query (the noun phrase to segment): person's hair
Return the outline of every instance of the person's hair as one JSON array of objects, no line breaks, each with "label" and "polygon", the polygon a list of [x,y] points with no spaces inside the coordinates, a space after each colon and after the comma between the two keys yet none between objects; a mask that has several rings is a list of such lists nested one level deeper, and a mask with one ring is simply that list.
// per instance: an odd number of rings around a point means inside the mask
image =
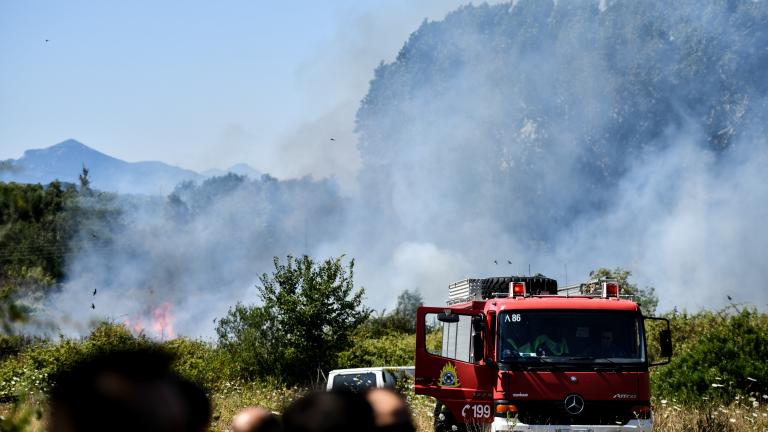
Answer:
[{"label": "person's hair", "polygon": [[250,407],[241,411],[234,417],[231,427],[231,432],[278,432],[282,431],[282,425],[278,417],[273,413],[261,407]]},{"label": "person's hair", "polygon": [[380,388],[375,388],[367,391],[366,396],[373,409],[377,432],[414,432],[415,428],[411,412],[405,398],[399,393],[390,389]]},{"label": "person's hair", "polygon": [[53,379],[54,384],[50,394],[50,428],[51,432],[66,431],[134,431],[157,432],[165,431],[182,432],[199,432],[205,429],[210,422],[211,410],[207,396],[198,386],[180,377],[171,371],[171,357],[157,348],[142,348],[113,351],[99,354],[79,362],[57,374]]},{"label": "person's hair", "polygon": [[283,427],[286,432],[323,432],[352,430],[357,431],[374,431],[374,418],[373,411],[370,405],[362,394],[342,391],[332,391],[330,392],[317,392],[309,394],[293,402],[285,411],[283,415]]}]

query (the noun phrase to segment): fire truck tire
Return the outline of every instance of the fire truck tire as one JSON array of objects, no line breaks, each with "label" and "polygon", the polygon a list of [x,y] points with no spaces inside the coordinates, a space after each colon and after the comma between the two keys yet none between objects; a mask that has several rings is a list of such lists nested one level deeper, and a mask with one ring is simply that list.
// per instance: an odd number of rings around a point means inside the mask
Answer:
[{"label": "fire truck tire", "polygon": [[513,281],[513,278],[509,277],[492,277],[490,278],[486,278],[482,280],[482,285],[481,292],[482,298],[486,299],[491,297],[495,293],[505,293],[509,292],[509,283]]},{"label": "fire truck tire", "polygon": [[466,426],[462,423],[457,423],[454,417],[448,408],[444,406],[442,402],[437,401],[435,405],[434,414],[434,428],[435,432],[466,432]]},{"label": "fire truck tire", "polygon": [[509,293],[509,282],[524,282],[526,283],[529,294],[557,294],[557,281],[553,279],[545,277],[507,276],[509,277],[494,277],[486,278],[482,280],[481,292],[482,298],[486,299],[492,297],[494,293]]}]

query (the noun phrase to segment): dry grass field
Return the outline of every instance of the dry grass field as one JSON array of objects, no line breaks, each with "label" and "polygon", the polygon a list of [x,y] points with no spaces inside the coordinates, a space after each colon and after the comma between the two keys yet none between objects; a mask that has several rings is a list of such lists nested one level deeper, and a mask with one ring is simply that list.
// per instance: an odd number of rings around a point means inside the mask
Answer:
[{"label": "dry grass field", "polygon": [[[728,405],[703,405],[694,408],[679,405],[672,401],[661,400],[655,406],[655,432],[768,432],[768,395],[758,396],[740,397]],[[306,390],[296,389],[271,389],[256,385],[239,385],[233,384],[226,390],[212,395],[211,399],[214,406],[214,415],[210,431],[225,432],[229,430],[229,421],[238,410],[251,405],[258,405],[279,412],[295,398],[300,396]],[[45,430],[45,417],[42,402],[30,401],[14,411],[13,404],[4,404],[0,409],[3,420],[8,419],[22,420],[26,425],[23,429],[6,428],[11,424],[0,420],[0,431],[18,431],[41,432]],[[407,397],[411,405],[418,432],[433,432],[433,402],[431,398],[420,396],[415,396],[411,393]]]},{"label": "dry grass field", "polygon": [[[654,406],[655,412],[655,432],[768,432],[768,395],[765,396],[742,398],[737,399],[727,406],[717,405],[702,405],[698,407],[688,407],[679,405],[671,401],[662,400]],[[237,410],[248,405],[261,405],[279,412],[291,399],[302,393],[296,390],[270,391],[253,387],[240,392],[234,391],[228,395],[215,395],[216,413],[211,429],[218,432],[227,431],[228,421]],[[406,395],[410,403],[418,432],[433,432],[433,415],[434,401],[429,397],[415,396],[411,393]]]}]

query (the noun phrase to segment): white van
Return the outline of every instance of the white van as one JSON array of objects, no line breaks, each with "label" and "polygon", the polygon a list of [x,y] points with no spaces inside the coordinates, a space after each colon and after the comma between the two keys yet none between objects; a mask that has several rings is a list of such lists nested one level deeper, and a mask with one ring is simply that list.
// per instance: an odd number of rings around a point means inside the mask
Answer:
[{"label": "white van", "polygon": [[412,379],[415,374],[415,370],[413,366],[394,366],[392,367],[379,367],[340,369],[331,371],[328,376],[326,390],[344,390],[357,392],[366,390],[370,388],[389,388],[394,389],[396,386],[396,382],[408,376]]}]

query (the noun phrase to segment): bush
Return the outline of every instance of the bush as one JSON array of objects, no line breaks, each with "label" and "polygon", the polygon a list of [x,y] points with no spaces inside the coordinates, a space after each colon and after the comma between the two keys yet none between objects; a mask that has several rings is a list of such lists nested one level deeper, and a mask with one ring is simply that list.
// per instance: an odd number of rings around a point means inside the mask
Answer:
[{"label": "bush", "polygon": [[338,365],[345,368],[391,366],[405,366],[414,364],[415,344],[415,334],[394,333],[376,338],[369,338],[364,334],[359,334],[354,337],[352,347],[339,355]]},{"label": "bush", "polygon": [[389,313],[382,311],[380,315],[376,316],[372,316],[362,325],[362,329],[369,337],[378,338],[385,335],[392,334],[415,334],[416,328],[416,315],[418,307],[423,306],[423,300],[421,294],[417,291],[403,290],[398,296],[395,309]]},{"label": "bush", "polygon": [[81,340],[73,340],[62,337],[58,341],[40,340],[25,346],[15,355],[7,357],[0,365],[0,395],[7,397],[22,394],[45,392],[51,387],[50,378],[58,373],[71,367],[78,362],[98,354],[119,349],[134,348],[153,345],[151,341],[142,335],[135,336],[126,328],[122,325],[109,322],[103,322],[98,324],[88,336]]},{"label": "bush", "polygon": [[274,259],[275,271],[271,276],[264,274],[260,277],[262,286],[258,287],[262,306],[238,304],[228,312],[227,316],[219,320],[217,330],[220,346],[238,365],[243,378],[269,378],[287,384],[301,384],[317,381],[321,372],[335,367],[338,354],[350,347],[352,333],[370,316],[370,311],[362,305],[363,289],[355,290],[353,283],[353,259],[345,269],[341,262],[341,258],[329,259],[317,265],[308,255],[298,259],[288,256],[286,265],[281,265],[278,258]]},{"label": "bush", "polygon": [[182,338],[178,338],[167,341],[162,344],[162,348],[171,354],[174,359],[173,367],[175,372],[210,391],[217,391],[237,376],[237,364],[221,350],[207,342]]},{"label": "bush", "polygon": [[703,397],[722,402],[729,402],[739,394],[755,393],[764,394],[768,393],[768,340],[768,316],[758,313],[755,309],[739,308],[733,305],[721,312],[704,312],[694,315],[682,314],[670,316],[676,351],[670,364],[655,370],[653,376],[654,393],[676,398],[689,403],[697,401]]}]

